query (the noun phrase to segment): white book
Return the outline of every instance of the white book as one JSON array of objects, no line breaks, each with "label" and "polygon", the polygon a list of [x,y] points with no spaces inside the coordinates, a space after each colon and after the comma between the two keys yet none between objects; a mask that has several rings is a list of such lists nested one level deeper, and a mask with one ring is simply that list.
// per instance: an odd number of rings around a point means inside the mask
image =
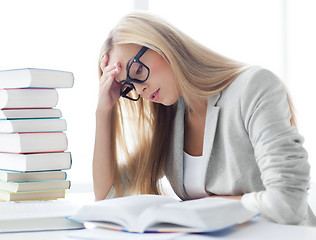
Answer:
[{"label": "white book", "polygon": [[0,234],[15,232],[38,231],[56,230],[77,229],[83,228],[83,225],[78,223],[67,220],[65,217],[69,216],[75,212],[78,208],[78,206],[68,201],[63,199],[58,200],[38,201],[10,202],[4,202],[0,204]]},{"label": "white book", "polygon": [[258,215],[258,212],[252,212],[246,209],[239,200],[235,200],[222,198],[205,198],[181,202],[171,197],[158,195],[138,195],[136,196],[131,196],[99,201],[93,204],[84,206],[76,212],[70,219],[103,228],[133,232],[213,232],[225,229],[248,221]]},{"label": "white book", "polygon": [[[0,181],[4,181],[8,182],[15,181],[36,181],[57,180],[64,180],[68,177],[65,171],[49,171],[29,172],[21,172],[6,170],[0,170]],[[0,153],[0,169],[1,167],[1,157],[3,157],[8,154],[4,154]]]},{"label": "white book", "polygon": [[63,199],[58,200],[40,201],[14,202],[4,202],[0,204],[0,213],[1,211],[0,220],[0,233],[9,232],[35,231],[48,230],[57,230],[68,229],[83,228],[83,225],[65,219],[65,217],[72,215],[79,207],[68,201]]},{"label": "white book", "polygon": [[[41,218],[36,218],[20,219],[1,221],[0,222],[1,227],[0,228],[0,233],[2,234],[7,233],[30,232],[48,231],[57,230],[64,230],[81,229],[83,228],[82,224],[75,222],[70,221],[68,220],[64,217],[43,217]],[[28,239],[23,237],[18,239]],[[49,232],[45,234],[51,234],[51,232]],[[45,237],[41,239],[48,239]],[[32,239],[34,239],[33,236]]]},{"label": "white book", "polygon": [[65,190],[59,190],[43,191],[39,191],[19,192],[16,193],[14,192],[9,192],[0,190],[0,201],[25,201],[44,200],[51,200],[65,197]]},{"label": "white book", "polygon": [[0,133],[0,152],[15,153],[28,153],[51,152],[59,152],[66,151],[68,146],[67,138],[65,132],[48,132],[46,133],[42,132],[40,133]]},{"label": "white book", "polygon": [[67,127],[66,120],[64,119],[16,119],[12,120],[0,120],[0,133],[9,133],[28,132],[59,132],[66,131]]},{"label": "white book", "polygon": [[12,182],[0,181],[0,190],[4,191],[13,192],[22,192],[33,191],[52,190],[56,190],[69,189],[70,187],[70,181],[68,180],[50,180],[48,181],[20,181]]},{"label": "white book", "polygon": [[55,107],[58,101],[58,94],[56,89],[30,89],[24,88],[26,89],[0,89],[0,109],[7,108],[51,108]]},{"label": "white book", "polygon": [[74,82],[74,78],[73,73],[64,71],[46,69],[27,68],[23,69],[16,69],[0,71],[0,88],[60,88],[68,88],[72,87]]},{"label": "white book", "polygon": [[3,119],[23,119],[42,118],[61,118],[62,114],[60,110],[55,108],[49,108],[45,109],[0,109],[0,120]]},{"label": "white book", "polygon": [[15,171],[28,172],[38,171],[61,170],[70,169],[72,163],[71,152],[58,152],[56,153],[38,153],[26,154],[4,153],[0,153],[0,169]]}]

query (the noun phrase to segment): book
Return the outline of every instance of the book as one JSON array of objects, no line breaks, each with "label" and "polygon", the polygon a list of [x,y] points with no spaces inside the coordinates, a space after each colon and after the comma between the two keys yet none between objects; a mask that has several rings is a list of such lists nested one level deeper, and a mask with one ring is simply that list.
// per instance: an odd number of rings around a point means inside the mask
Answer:
[{"label": "book", "polygon": [[83,228],[83,224],[78,223],[70,221],[64,218],[73,214],[79,207],[68,201],[63,199],[58,200],[38,201],[10,202],[2,202],[0,205],[0,213],[1,211],[0,220],[0,233],[17,232],[34,231],[55,230],[78,229]]},{"label": "book", "polygon": [[142,234],[114,231],[104,229],[96,228],[78,230],[69,232],[64,240],[126,240],[192,240],[285,240],[315,240],[316,232],[316,227],[297,225],[289,225],[272,222],[262,219],[256,218],[250,222],[230,228],[224,230],[216,233],[206,233],[202,234],[198,233],[189,233],[191,234],[183,233],[150,233]]},{"label": "book", "polygon": [[68,220],[64,217],[43,217],[41,218],[18,219],[2,221],[0,221],[0,232],[1,234],[5,233],[28,232],[48,231],[57,230],[64,230],[81,229],[83,228],[82,224],[76,222],[72,222]]},{"label": "book", "polygon": [[18,69],[6,70],[0,71],[0,88],[68,88],[72,87],[74,82],[74,78],[73,73],[64,71],[46,69],[28,68]]},{"label": "book", "polygon": [[44,118],[61,118],[62,114],[60,110],[55,108],[50,108],[48,109],[0,109],[0,119],[15,119]]},{"label": "book", "polygon": [[0,89],[0,109],[19,108],[51,108],[55,107],[58,101],[58,94],[56,89]]},{"label": "book", "polygon": [[[90,228],[88,229],[83,229],[69,232],[63,239],[64,240],[121,240],[126,240],[124,239],[131,240],[199,240],[201,239],[196,235],[200,235],[204,236],[201,240],[210,240],[214,238],[205,236],[206,234],[195,234],[190,238],[193,234],[183,233],[144,233],[146,234],[140,233],[134,233],[118,231],[114,231],[106,229],[96,228]],[[240,238],[236,238],[236,239],[240,240]],[[222,240],[221,238],[216,240]],[[246,238],[241,240],[247,240]]]},{"label": "book", "polygon": [[[15,181],[37,181],[58,180],[66,180],[67,176],[66,172],[62,171],[52,171],[32,172],[19,172],[3,170],[0,170],[0,181],[4,181],[8,182]],[[1,166],[1,158],[2,154],[0,154],[0,168]]]},{"label": "book", "polygon": [[65,197],[65,190],[61,190],[43,191],[38,191],[20,192],[16,192],[18,193],[4,191],[0,190],[0,201],[28,201],[33,200],[31,201],[38,200],[51,200]]},{"label": "book", "polygon": [[0,133],[9,133],[28,132],[59,132],[66,131],[67,127],[66,120],[64,119],[15,119],[11,120],[0,120]]},{"label": "book", "polygon": [[235,200],[222,198],[205,198],[194,200],[180,202],[172,197],[157,195],[138,195],[99,201],[93,204],[84,206],[77,211],[74,215],[69,218],[71,220],[109,229],[133,232],[214,232],[246,222],[258,215],[258,212],[252,212],[246,209],[239,200]]},{"label": "book", "polygon": [[63,132],[42,132],[40,133],[0,133],[0,141],[1,143],[0,148],[0,152],[19,153],[29,153],[50,152],[61,152],[66,150],[68,145],[67,140],[66,134]]},{"label": "book", "polygon": [[36,153],[24,154],[4,153],[0,153],[0,169],[7,170],[26,172],[37,171],[62,170],[69,169],[71,168],[72,160],[70,152],[58,152],[54,153]]},{"label": "book", "polygon": [[20,192],[35,191],[50,190],[54,190],[69,189],[70,187],[70,181],[68,180],[50,180],[48,181],[18,181],[12,182],[0,181],[0,190],[4,191],[13,192]]}]

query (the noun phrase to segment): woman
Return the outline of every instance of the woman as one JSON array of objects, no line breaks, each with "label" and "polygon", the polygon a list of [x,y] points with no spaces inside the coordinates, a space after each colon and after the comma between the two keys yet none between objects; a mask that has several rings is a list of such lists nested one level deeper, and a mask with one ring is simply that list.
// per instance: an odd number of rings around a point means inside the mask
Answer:
[{"label": "woman", "polygon": [[100,81],[99,98],[96,113],[96,134],[93,167],[95,200],[134,194],[161,194],[159,179],[166,175],[175,193],[183,200],[213,196],[217,196],[240,199],[247,209],[259,211],[264,218],[276,222],[286,224],[316,225],[316,221],[307,203],[307,193],[310,167],[307,160],[307,152],[302,148],[303,138],[297,133],[292,107],[282,82],[270,71],[257,67],[251,67],[224,57],[200,45],[161,19],[146,13],[135,13],[125,16],[112,31],[102,47],[99,65]]}]

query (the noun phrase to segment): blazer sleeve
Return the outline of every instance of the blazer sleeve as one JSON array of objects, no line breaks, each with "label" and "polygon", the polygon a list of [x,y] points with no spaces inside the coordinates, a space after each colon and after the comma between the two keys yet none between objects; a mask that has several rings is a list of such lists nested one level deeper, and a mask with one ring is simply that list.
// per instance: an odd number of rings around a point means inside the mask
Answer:
[{"label": "blazer sleeve", "polygon": [[255,158],[259,167],[265,190],[260,192],[254,192],[243,195],[242,202],[246,208],[259,211],[262,217],[269,219],[275,222],[286,224],[303,224],[307,217],[308,204],[307,203],[307,191],[310,177],[309,176],[310,167],[307,160],[307,153],[302,146],[304,139],[298,133],[296,127],[290,125],[291,114],[284,85],[274,74],[267,70],[262,69],[257,71],[249,77],[244,86],[241,96],[241,114],[252,145],[254,149]]}]

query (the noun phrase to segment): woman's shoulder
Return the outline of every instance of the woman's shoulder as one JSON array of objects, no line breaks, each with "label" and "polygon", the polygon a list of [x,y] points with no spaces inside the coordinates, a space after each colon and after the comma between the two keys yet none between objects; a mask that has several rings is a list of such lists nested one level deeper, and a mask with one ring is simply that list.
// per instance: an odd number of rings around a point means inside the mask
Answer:
[{"label": "woman's shoulder", "polygon": [[240,97],[247,95],[255,95],[265,93],[277,88],[280,89],[284,89],[284,85],[280,78],[270,70],[257,66],[251,66],[242,72],[223,92],[231,96],[234,95]]},{"label": "woman's shoulder", "polygon": [[283,84],[281,80],[276,74],[269,70],[268,69],[257,66],[252,66],[248,68],[238,76],[235,80],[237,83],[241,84],[244,88],[251,87],[253,84],[256,88],[260,87],[264,87],[263,88],[275,86],[281,84]]}]

